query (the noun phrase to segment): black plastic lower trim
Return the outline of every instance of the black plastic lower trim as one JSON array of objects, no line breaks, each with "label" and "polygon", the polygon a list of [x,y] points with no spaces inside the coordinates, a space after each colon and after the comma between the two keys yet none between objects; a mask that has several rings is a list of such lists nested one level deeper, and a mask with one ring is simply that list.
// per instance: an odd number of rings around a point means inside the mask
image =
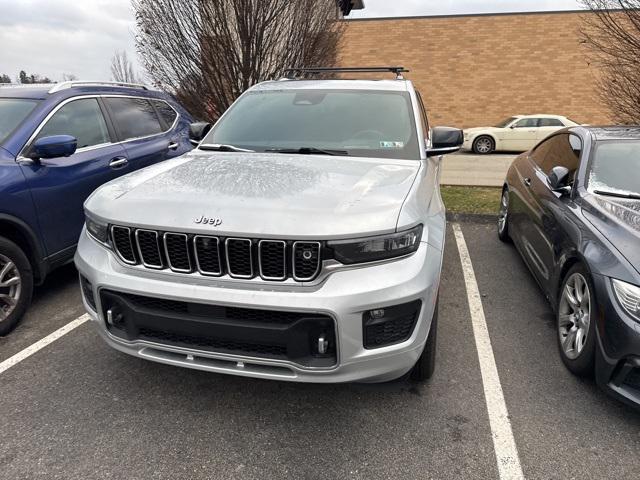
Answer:
[{"label": "black plastic lower trim", "polygon": [[[305,367],[326,368],[334,366],[337,362],[337,354],[334,321],[330,316],[310,313],[263,310],[184,302],[104,290],[100,291],[103,318],[107,319],[107,329],[114,335],[127,341],[144,340],[161,344],[213,352],[289,361]],[[319,340],[322,336],[326,342],[327,347],[323,354],[319,350]]]},{"label": "black plastic lower trim", "polygon": [[421,310],[422,300],[416,300],[409,303],[377,309],[379,317],[375,318],[372,314],[372,310],[363,313],[363,346],[367,349],[373,349],[395,344],[400,343],[407,340],[411,337]]}]

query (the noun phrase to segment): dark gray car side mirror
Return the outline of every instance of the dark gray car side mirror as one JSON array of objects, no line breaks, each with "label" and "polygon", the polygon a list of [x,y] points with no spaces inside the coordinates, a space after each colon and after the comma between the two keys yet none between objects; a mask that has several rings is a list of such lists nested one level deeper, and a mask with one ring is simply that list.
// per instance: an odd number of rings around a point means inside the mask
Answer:
[{"label": "dark gray car side mirror", "polygon": [[553,191],[562,192],[566,193],[566,188],[568,187],[568,183],[570,172],[566,167],[560,166],[555,166],[551,171],[548,177],[550,186]]}]

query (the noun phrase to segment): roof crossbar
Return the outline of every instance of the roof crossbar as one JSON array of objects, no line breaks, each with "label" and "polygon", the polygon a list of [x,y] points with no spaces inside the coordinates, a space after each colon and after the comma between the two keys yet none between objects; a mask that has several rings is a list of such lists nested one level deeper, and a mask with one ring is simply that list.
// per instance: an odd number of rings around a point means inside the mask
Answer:
[{"label": "roof crossbar", "polygon": [[396,74],[396,79],[401,80],[405,79],[401,73],[407,73],[410,71],[401,66],[385,66],[381,67],[312,67],[290,68],[285,70],[284,74],[287,79],[295,79],[305,74],[314,75],[325,73],[379,73],[390,72]]},{"label": "roof crossbar", "polygon": [[100,81],[66,81],[64,82],[57,83],[47,92],[50,94],[55,93],[62,90],[74,87],[91,86],[101,86],[120,87],[135,88],[145,90],[150,90],[147,86],[142,84],[122,82]]}]

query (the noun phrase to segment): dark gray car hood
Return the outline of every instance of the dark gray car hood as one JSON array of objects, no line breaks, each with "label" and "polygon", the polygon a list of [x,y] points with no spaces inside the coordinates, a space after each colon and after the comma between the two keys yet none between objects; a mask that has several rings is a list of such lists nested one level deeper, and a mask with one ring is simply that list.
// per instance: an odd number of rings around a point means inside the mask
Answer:
[{"label": "dark gray car hood", "polygon": [[636,270],[640,272],[640,200],[631,200],[588,194],[584,199],[584,212],[586,217],[604,237],[631,263]]},{"label": "dark gray car hood", "polygon": [[[401,208],[420,167],[420,161],[415,161],[323,156],[244,153],[226,153],[194,151],[182,157],[156,165],[112,181],[96,191],[85,204],[87,211],[97,218],[112,223],[186,232],[247,236],[294,238],[342,238],[391,232],[395,230]],[[220,225],[199,225],[194,221],[202,216],[220,219]]]}]

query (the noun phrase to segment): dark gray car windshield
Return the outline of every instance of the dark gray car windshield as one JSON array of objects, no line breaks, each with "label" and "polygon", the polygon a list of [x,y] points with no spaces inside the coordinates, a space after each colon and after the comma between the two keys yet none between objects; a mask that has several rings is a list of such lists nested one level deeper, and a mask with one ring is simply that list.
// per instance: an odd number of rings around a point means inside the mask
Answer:
[{"label": "dark gray car windshield", "polygon": [[277,149],[316,149],[328,151],[342,151],[351,156],[414,159],[420,159],[419,147],[409,93],[403,92],[344,90],[296,90],[289,89],[278,91],[262,91],[250,92],[241,97],[205,138],[200,145],[222,144],[261,152]]},{"label": "dark gray car windshield", "polygon": [[34,109],[38,102],[38,100],[9,98],[0,98],[0,143],[2,143],[29,114]]},{"label": "dark gray car windshield", "polygon": [[603,191],[621,194],[640,194],[640,141],[611,141],[597,144],[591,163],[588,179],[588,187],[590,191]]}]

